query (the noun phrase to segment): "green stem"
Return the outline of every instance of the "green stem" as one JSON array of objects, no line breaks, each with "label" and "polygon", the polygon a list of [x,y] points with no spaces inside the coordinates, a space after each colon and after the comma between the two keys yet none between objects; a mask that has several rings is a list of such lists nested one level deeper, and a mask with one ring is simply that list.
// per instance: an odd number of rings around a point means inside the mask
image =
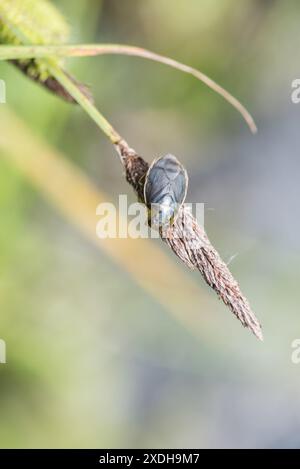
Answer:
[{"label": "green stem", "polygon": [[[107,54],[119,54],[132,56],[136,56],[162,63],[169,66],[191,75],[203,82],[214,91],[220,95],[236,109],[243,117],[252,132],[256,133],[257,129],[256,125],[252,117],[246,108],[232,95],[226,90],[202,72],[168,57],[163,56],[142,48],[124,45],[114,44],[92,44],[90,45],[76,45],[54,46],[0,46],[0,60],[22,59],[35,58],[60,57],[91,56]],[[94,116],[95,111],[91,112]]]},{"label": "green stem", "polygon": [[113,144],[117,144],[122,138],[102,114],[98,110],[93,104],[81,91],[78,87],[66,73],[61,69],[56,66],[51,65],[50,61],[46,63],[51,74],[57,79],[76,101],[86,112],[109,138]]}]

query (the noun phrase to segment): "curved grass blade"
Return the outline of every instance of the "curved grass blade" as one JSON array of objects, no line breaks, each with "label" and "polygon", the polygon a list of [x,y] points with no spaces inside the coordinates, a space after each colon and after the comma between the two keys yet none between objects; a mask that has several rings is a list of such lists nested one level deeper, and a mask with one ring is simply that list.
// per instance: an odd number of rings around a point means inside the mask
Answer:
[{"label": "curved grass blade", "polygon": [[112,54],[135,56],[140,57],[167,65],[171,67],[193,76],[204,83],[215,92],[220,95],[240,113],[249,127],[252,133],[257,133],[257,127],[251,115],[242,103],[226,90],[212,79],[202,72],[192,67],[165,56],[152,52],[146,49],[132,46],[115,44],[93,44],[89,45],[43,46],[0,46],[0,60],[55,57],[79,57]]}]

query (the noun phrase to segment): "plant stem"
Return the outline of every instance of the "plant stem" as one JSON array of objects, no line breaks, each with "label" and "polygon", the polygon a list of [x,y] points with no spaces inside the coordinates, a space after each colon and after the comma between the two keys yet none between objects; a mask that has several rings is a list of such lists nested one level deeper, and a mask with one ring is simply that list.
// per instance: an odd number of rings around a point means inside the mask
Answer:
[{"label": "plant stem", "polygon": [[51,73],[80,105],[86,112],[95,122],[100,128],[109,138],[114,145],[118,143],[123,139],[107,120],[98,110],[94,105],[65,72],[61,69],[56,66],[52,65],[49,60],[48,68]]}]

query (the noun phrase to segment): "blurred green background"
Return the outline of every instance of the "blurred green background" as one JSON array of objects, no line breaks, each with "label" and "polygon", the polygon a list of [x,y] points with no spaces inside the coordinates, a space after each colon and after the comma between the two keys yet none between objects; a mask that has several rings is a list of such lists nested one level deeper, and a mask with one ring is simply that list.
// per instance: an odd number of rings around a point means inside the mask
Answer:
[{"label": "blurred green background", "polygon": [[[0,158],[0,337],[7,343],[7,365],[0,365],[0,447],[203,447],[300,447],[300,367],[291,362],[291,342],[300,336],[299,307],[299,135],[300,107],[291,103],[291,81],[300,76],[300,65],[297,59],[300,6],[298,1],[281,2],[274,0],[131,0],[123,2],[117,0],[61,1],[56,2],[73,30],[72,42],[118,42],[142,46],[189,64],[205,72],[238,97],[254,115],[260,131],[253,137],[240,117],[225,101],[193,78],[161,65],[129,57],[99,57],[68,60],[68,68],[80,79],[92,87],[97,105],[129,143],[148,160],[169,152],[175,154],[187,167],[190,176],[189,201],[206,203],[205,224],[209,236],[225,260],[236,254],[230,266],[263,325],[265,343],[259,343],[232,315],[207,287],[198,273],[186,273],[199,287],[199,322],[212,323],[201,335],[193,334],[179,323],[125,271],[88,241],[45,200],[34,186],[5,158]],[[119,193],[128,193],[132,202],[136,198],[122,176],[122,168],[111,145],[80,108],[62,102],[26,78],[10,65],[0,63],[0,77],[7,83],[7,103],[31,128],[33,132],[64,153],[70,161],[81,168],[98,187],[117,201]],[[156,239],[157,246],[164,251],[185,274],[186,268]],[[215,306],[206,315],[204,296]]]}]

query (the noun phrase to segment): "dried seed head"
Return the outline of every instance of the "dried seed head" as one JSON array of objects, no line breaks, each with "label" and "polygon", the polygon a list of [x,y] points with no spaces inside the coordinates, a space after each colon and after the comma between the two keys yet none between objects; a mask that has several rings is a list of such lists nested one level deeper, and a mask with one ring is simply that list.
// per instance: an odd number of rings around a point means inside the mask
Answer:
[{"label": "dried seed head", "polygon": [[199,270],[207,284],[211,287],[229,308],[245,327],[249,328],[258,339],[263,340],[261,326],[250,306],[245,296],[243,295],[237,282],[231,273],[227,265],[221,258],[217,251],[210,242],[205,232],[204,228],[199,225],[191,213],[187,208],[183,207],[180,211],[164,240],[178,257],[190,268]]}]

